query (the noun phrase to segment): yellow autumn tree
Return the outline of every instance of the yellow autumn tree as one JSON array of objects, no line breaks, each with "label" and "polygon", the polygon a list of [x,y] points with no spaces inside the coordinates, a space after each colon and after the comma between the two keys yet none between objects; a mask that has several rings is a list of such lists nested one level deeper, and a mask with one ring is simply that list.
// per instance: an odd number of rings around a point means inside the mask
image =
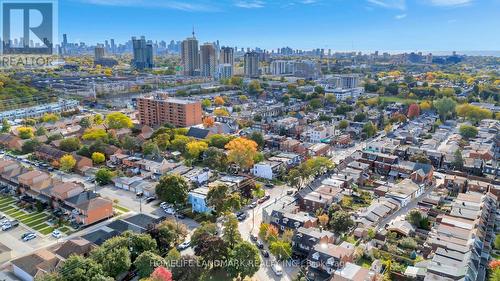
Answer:
[{"label": "yellow autumn tree", "polygon": [[221,106],[225,104],[225,100],[220,96],[216,96],[218,97],[215,97],[214,102],[217,106]]},{"label": "yellow autumn tree", "polygon": [[258,145],[255,141],[240,137],[230,141],[225,147],[228,151],[228,161],[237,164],[240,168],[244,169],[248,169],[252,167],[254,163],[254,159],[258,153]]},{"label": "yellow autumn tree", "polygon": [[72,171],[76,164],[76,160],[75,159],[72,155],[68,154],[63,156],[62,156],[59,161],[60,169],[67,172]]},{"label": "yellow autumn tree", "polygon": [[201,153],[202,153],[208,149],[208,145],[206,142],[202,141],[191,141],[193,142],[189,142],[186,146],[186,152],[189,158],[194,159],[198,159]]}]

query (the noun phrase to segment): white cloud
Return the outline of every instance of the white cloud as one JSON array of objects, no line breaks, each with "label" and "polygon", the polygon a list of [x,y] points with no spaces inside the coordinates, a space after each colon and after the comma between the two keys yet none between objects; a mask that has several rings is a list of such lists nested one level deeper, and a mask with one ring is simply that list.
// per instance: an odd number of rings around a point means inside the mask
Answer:
[{"label": "white cloud", "polygon": [[407,17],[407,14],[398,14],[400,15],[396,15],[395,18],[396,19],[398,20],[403,19]]},{"label": "white cloud", "polygon": [[235,6],[242,8],[250,9],[263,8],[265,4],[264,1],[258,0],[239,0],[234,3]]},{"label": "white cloud", "polygon": [[391,9],[406,10],[406,1],[404,0],[367,0],[369,3],[385,8]]},{"label": "white cloud", "polygon": [[472,0],[430,0],[430,4],[436,6],[449,7],[453,7],[466,6],[472,3],[474,1]]},{"label": "white cloud", "polygon": [[109,6],[135,7],[154,8],[161,8],[177,10],[186,11],[216,11],[219,9],[214,5],[210,5],[199,2],[199,3],[194,2],[190,3],[180,2],[182,1],[170,0],[151,1],[147,0],[80,0],[81,2],[98,5]]}]

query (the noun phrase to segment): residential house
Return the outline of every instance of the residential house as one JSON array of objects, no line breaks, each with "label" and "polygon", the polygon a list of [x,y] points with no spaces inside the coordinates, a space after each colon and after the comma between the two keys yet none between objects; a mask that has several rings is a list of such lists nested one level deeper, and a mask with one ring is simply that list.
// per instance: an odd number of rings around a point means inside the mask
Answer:
[{"label": "residential house", "polygon": [[[58,163],[61,157],[68,154],[67,152],[58,149],[47,145],[42,145],[35,149],[34,155],[39,159],[46,161],[50,163]],[[76,153],[71,154],[76,161],[74,169],[77,171],[82,172],[85,167],[92,167],[93,163],[91,159],[83,156],[77,155]]]},{"label": "residential house", "polygon": [[0,145],[11,150],[14,150],[21,151],[23,145],[26,141],[16,136],[9,134],[5,133],[7,134],[0,134]]},{"label": "residential house", "polygon": [[321,230],[316,228],[309,228],[299,227],[296,231],[292,239],[292,250],[294,255],[305,258],[309,255],[310,251],[314,249],[317,244],[326,244],[328,243],[333,244],[336,239],[335,235],[331,232],[325,230]]},{"label": "residential house", "polygon": [[68,210],[72,218],[78,223],[85,225],[90,225],[113,216],[113,202],[108,199],[101,198],[98,194],[91,191],[86,191],[75,196],[69,198],[65,200],[65,204],[64,209]]},{"label": "residential house", "polygon": [[390,186],[388,191],[385,195],[386,198],[391,198],[399,202],[400,206],[404,207],[410,203],[413,199],[419,197],[424,191],[424,185],[419,185],[415,183],[410,179],[406,179],[392,186]]},{"label": "residential house", "polygon": [[334,203],[339,203],[342,197],[341,188],[330,185],[324,184],[313,190],[309,187],[304,188],[299,191],[298,195],[298,199],[299,205],[301,210],[308,212],[314,213],[318,210],[323,210],[327,209]]},{"label": "residential house", "polygon": [[271,180],[276,178],[282,174],[286,169],[286,167],[284,163],[280,161],[261,161],[263,162],[256,163],[251,170],[252,174],[257,177]]},{"label": "residential house", "polygon": [[188,194],[188,201],[191,205],[192,209],[193,212],[200,213],[207,213],[211,211],[212,210],[207,204],[206,199],[209,189],[208,187],[200,187],[190,191]]},{"label": "residential house", "polygon": [[354,258],[355,246],[347,242],[343,242],[339,245],[336,245],[328,243],[316,244],[310,252],[308,259],[308,263],[309,265],[307,273],[307,278],[310,280],[328,280],[334,272],[344,266],[348,262],[353,262]]},{"label": "residential house", "polygon": [[370,268],[365,268],[350,262],[347,262],[344,267],[336,270],[333,275],[332,279],[329,281],[379,281],[383,279],[382,276],[375,271]]},{"label": "residential house", "polygon": [[46,274],[56,271],[61,264],[61,260],[53,253],[45,249],[35,251],[34,253],[15,259],[11,261],[12,267],[13,272],[15,276],[23,281],[32,281]]}]

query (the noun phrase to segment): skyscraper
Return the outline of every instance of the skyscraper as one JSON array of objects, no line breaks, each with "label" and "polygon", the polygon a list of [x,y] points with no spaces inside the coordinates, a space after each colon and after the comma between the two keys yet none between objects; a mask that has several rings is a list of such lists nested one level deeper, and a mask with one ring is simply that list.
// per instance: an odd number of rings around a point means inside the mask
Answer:
[{"label": "skyscraper", "polygon": [[216,50],[215,46],[211,43],[204,43],[200,48],[201,70],[201,75],[205,77],[214,77],[215,72],[216,68]]},{"label": "skyscraper", "polygon": [[258,78],[259,76],[259,53],[255,52],[247,52],[244,57],[244,71],[245,77],[254,78]]},{"label": "skyscraper", "polygon": [[146,41],[144,35],[139,39],[132,37],[133,52],[133,56],[132,65],[137,69],[142,70],[148,68],[153,68],[154,64],[153,59],[154,61],[153,54],[153,48],[152,43]]},{"label": "skyscraper", "polygon": [[220,64],[229,64],[234,65],[234,49],[230,47],[222,47],[220,53]]},{"label": "skyscraper", "polygon": [[103,58],[104,58],[105,52],[105,50],[103,46],[101,45],[97,45],[95,48],[94,52],[94,56],[95,60],[99,60]]},{"label": "skyscraper", "polygon": [[184,75],[189,76],[195,76],[199,73],[199,69],[200,61],[198,51],[198,41],[193,30],[193,36],[186,39],[182,42],[181,49],[181,57],[182,63],[184,70]]}]

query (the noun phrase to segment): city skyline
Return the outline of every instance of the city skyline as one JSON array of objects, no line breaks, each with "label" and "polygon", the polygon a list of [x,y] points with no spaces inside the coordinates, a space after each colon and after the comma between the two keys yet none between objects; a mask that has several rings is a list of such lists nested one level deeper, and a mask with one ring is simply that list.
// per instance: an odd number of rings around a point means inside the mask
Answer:
[{"label": "city skyline", "polygon": [[[220,1],[216,3],[209,1],[191,1],[187,3],[164,1],[157,3],[139,0],[120,1],[110,0],[72,0],[59,3],[60,19],[60,37],[64,33],[68,33],[74,42],[86,42],[94,44],[113,37],[118,43],[128,41],[134,35],[138,36],[143,35],[154,41],[182,40],[188,37],[194,25],[199,44],[220,40],[221,45],[270,49],[289,46],[295,49],[307,49],[322,48],[337,51],[373,51],[377,50],[393,52],[426,51],[497,51],[496,46],[500,46],[500,39],[494,36],[495,26],[500,26],[500,19],[494,15],[500,6],[500,1],[446,0],[371,0],[347,1],[343,0],[327,1],[303,0],[284,3],[284,1]],[[440,30],[434,32],[436,25]]]}]

